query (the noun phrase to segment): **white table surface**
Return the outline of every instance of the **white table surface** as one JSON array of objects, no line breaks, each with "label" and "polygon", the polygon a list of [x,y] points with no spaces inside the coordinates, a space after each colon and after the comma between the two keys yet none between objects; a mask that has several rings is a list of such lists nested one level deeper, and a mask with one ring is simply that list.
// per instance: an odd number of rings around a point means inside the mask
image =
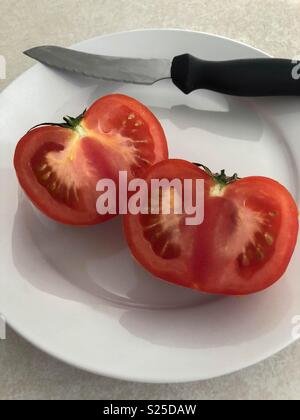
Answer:
[{"label": "white table surface", "polygon": [[[185,28],[224,35],[253,45],[275,56],[290,57],[300,55],[300,0],[50,0],[0,0],[0,54],[7,59],[7,79],[0,82],[0,91],[23,71],[32,66],[33,62],[20,53],[24,50],[38,44],[56,44],[68,46],[76,42],[102,34],[138,28]],[[153,385],[122,382],[89,374],[68,366],[39,351],[9,329],[6,341],[0,341],[0,399],[300,399],[300,341],[269,360],[235,374],[213,380],[188,384]]]}]

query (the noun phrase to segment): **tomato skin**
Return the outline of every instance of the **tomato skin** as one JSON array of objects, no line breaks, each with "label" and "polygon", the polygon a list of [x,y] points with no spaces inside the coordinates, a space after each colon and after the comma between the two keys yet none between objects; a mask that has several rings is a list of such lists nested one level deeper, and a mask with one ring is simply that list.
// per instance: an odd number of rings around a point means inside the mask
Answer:
[{"label": "tomato skin", "polygon": [[199,226],[187,226],[181,223],[178,241],[181,245],[181,252],[168,259],[161,256],[157,250],[163,248],[155,245],[155,235],[160,234],[156,226],[152,236],[146,230],[151,224],[142,225],[140,217],[128,214],[124,218],[124,231],[130,249],[135,259],[147,270],[160,279],[206,293],[225,295],[246,295],[258,292],[271,286],[283,276],[292,257],[296,245],[299,227],[297,206],[290,193],[276,181],[263,177],[250,177],[235,181],[215,193],[216,181],[205,172],[190,163],[180,160],[170,160],[159,163],[148,170],[145,175],[146,181],[156,178],[166,178],[205,179],[205,221]]},{"label": "tomato skin", "polygon": [[135,176],[141,176],[147,167],[167,158],[168,152],[166,137],[160,123],[148,108],[134,99],[123,95],[113,94],[99,99],[89,108],[76,127],[66,127],[47,125],[32,129],[17,144],[14,157],[14,164],[19,183],[26,194],[35,206],[47,216],[60,223],[76,226],[85,226],[103,223],[116,215],[98,215],[96,208],[96,202],[99,195],[96,191],[97,182],[104,177],[118,181],[119,171],[127,171],[129,180]]}]

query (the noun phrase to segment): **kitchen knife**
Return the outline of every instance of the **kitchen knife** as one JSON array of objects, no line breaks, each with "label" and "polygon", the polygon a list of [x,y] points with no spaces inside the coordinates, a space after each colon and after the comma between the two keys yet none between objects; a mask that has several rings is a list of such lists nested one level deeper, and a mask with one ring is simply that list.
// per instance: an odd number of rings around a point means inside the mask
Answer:
[{"label": "kitchen knife", "polygon": [[55,68],[81,74],[85,76],[114,81],[130,83],[150,85],[162,79],[172,79],[173,83],[183,92],[187,94],[199,89],[207,89],[230,95],[255,97],[260,96],[275,96],[300,95],[300,63],[291,60],[267,58],[257,59],[244,59],[225,61],[210,61],[199,59],[187,53],[176,57],[172,60],[164,59],[147,59],[114,57],[91,54],[55,46],[42,46],[33,48],[24,52],[28,56],[42,63]]}]

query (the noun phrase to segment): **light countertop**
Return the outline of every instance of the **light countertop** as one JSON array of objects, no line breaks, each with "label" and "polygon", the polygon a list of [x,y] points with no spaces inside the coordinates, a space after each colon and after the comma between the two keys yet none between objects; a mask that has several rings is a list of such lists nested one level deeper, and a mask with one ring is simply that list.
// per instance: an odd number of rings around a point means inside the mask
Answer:
[{"label": "light countertop", "polygon": [[[4,56],[7,62],[7,79],[0,82],[0,91],[15,78],[34,63],[20,53],[30,47],[42,44],[56,44],[68,46],[79,41],[103,34],[131,29],[146,28],[185,28],[223,35],[248,43],[275,56],[294,57],[300,54],[300,0],[84,0],[0,0],[0,55]],[[176,385],[155,385],[128,383],[96,376],[65,365],[33,347],[10,329],[6,341],[0,341],[0,399],[183,399],[300,399],[300,343],[295,344],[277,355],[262,363],[235,374],[209,381]]]}]

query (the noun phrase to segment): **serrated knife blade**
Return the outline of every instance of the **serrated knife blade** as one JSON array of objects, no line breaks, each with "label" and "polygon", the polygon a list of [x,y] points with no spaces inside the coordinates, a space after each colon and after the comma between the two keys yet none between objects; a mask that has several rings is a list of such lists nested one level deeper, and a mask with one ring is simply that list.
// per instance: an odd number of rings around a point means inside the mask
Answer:
[{"label": "serrated knife blade", "polygon": [[145,59],[116,57],[91,54],[70,49],[54,46],[40,46],[25,51],[24,54],[42,63],[58,69],[74,72],[89,77],[106,80],[138,84],[151,85],[160,80],[164,79],[171,78],[171,60],[163,59]]}]

